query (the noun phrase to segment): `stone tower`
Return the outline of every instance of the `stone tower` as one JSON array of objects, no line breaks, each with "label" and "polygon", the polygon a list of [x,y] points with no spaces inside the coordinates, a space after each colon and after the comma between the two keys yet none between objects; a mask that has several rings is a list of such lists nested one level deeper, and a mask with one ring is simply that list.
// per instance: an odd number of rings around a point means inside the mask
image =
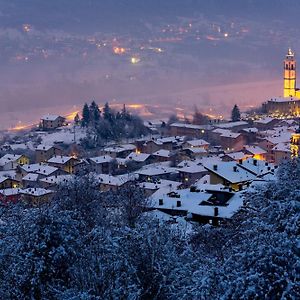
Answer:
[{"label": "stone tower", "polygon": [[296,61],[294,55],[294,54],[291,49],[289,49],[285,59],[284,62],[284,97],[295,97],[296,95]]}]

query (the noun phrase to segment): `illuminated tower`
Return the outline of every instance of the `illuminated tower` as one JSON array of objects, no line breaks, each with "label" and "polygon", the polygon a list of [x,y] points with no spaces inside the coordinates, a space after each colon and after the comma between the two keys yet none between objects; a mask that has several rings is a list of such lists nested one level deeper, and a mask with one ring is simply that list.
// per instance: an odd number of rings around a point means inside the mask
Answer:
[{"label": "illuminated tower", "polygon": [[292,97],[296,96],[296,61],[294,57],[294,54],[290,48],[289,48],[288,52],[284,61],[284,97]]}]

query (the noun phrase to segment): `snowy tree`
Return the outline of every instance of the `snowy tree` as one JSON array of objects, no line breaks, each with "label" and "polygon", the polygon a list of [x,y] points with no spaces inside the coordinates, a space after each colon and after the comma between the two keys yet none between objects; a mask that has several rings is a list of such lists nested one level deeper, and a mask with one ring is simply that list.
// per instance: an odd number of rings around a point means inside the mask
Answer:
[{"label": "snowy tree", "polygon": [[82,114],[82,126],[85,127],[89,125],[90,119],[90,111],[87,103],[85,103],[83,107]]},{"label": "snowy tree", "polygon": [[231,119],[233,122],[240,121],[241,117],[239,107],[235,104],[232,110],[231,115]]}]

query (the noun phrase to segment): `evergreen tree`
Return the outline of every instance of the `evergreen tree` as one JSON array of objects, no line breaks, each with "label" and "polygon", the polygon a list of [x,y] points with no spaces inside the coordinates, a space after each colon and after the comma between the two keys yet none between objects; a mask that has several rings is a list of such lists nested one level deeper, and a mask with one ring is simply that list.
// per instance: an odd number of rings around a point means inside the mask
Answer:
[{"label": "evergreen tree", "polygon": [[95,102],[96,101],[92,101],[92,102],[89,109],[90,109],[90,113],[91,119],[94,123],[96,123],[100,120],[101,114],[101,113],[98,106]]},{"label": "evergreen tree", "polygon": [[103,110],[103,116],[104,120],[106,120],[110,122],[114,121],[113,120],[113,113],[108,103],[106,102],[104,107]]},{"label": "evergreen tree", "polygon": [[74,121],[75,125],[78,125],[80,121],[80,117],[79,117],[78,113],[77,113],[74,118]]},{"label": "evergreen tree", "polygon": [[83,107],[82,114],[82,126],[85,127],[89,125],[90,121],[90,111],[88,106],[86,102]]},{"label": "evergreen tree", "polygon": [[241,118],[240,111],[237,105],[235,104],[232,110],[231,117],[231,119],[233,122],[240,121]]}]

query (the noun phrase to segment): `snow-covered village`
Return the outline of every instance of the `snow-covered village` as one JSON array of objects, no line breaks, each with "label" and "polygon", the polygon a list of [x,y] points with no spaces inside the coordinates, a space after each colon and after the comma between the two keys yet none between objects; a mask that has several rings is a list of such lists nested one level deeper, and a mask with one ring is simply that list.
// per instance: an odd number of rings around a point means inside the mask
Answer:
[{"label": "snow-covered village", "polygon": [[[277,89],[263,88],[262,98],[251,106],[241,103],[225,89],[222,93],[232,99],[229,107],[205,109],[205,105],[189,102],[166,105],[163,101],[158,104],[106,101],[97,93],[89,98],[76,100],[72,109],[66,110],[62,103],[61,110],[56,106],[42,108],[40,116],[35,113],[22,121],[1,124],[0,139],[0,299],[262,299],[300,299],[300,160],[300,90],[297,86],[297,56],[300,57],[300,45],[294,42],[295,47],[280,47],[281,57],[274,63],[280,74],[274,82]],[[216,38],[219,33],[225,39],[230,39],[237,25],[230,24],[232,31],[222,31],[226,23],[224,15],[211,29],[217,36],[210,35],[206,42],[216,42],[215,47],[226,47]],[[124,55],[133,50],[113,38],[113,56]],[[188,21],[187,30],[179,29],[180,36],[187,34],[190,39],[196,18]],[[129,62],[134,69],[141,63],[142,55],[129,56]],[[23,23],[22,30],[26,35],[35,30],[33,25]],[[166,50],[158,43],[154,50],[160,55]],[[162,33],[175,34],[175,24]],[[215,7],[217,1],[210,0],[209,10]],[[188,1],[191,8],[201,9],[192,1]],[[31,39],[41,39],[36,31]],[[255,97],[249,90],[244,97]],[[179,5],[175,0],[167,9]],[[227,4],[235,6],[237,1],[231,0]],[[208,26],[202,19],[202,30]],[[153,34],[157,31],[147,23]],[[221,11],[226,15],[228,10],[222,7]],[[248,10],[254,9],[250,0]],[[139,76],[137,71],[129,80]],[[9,111],[3,115],[17,115]],[[155,0],[154,8],[161,7]],[[97,4],[89,4],[96,10]],[[251,29],[255,23],[247,23]]]}]

